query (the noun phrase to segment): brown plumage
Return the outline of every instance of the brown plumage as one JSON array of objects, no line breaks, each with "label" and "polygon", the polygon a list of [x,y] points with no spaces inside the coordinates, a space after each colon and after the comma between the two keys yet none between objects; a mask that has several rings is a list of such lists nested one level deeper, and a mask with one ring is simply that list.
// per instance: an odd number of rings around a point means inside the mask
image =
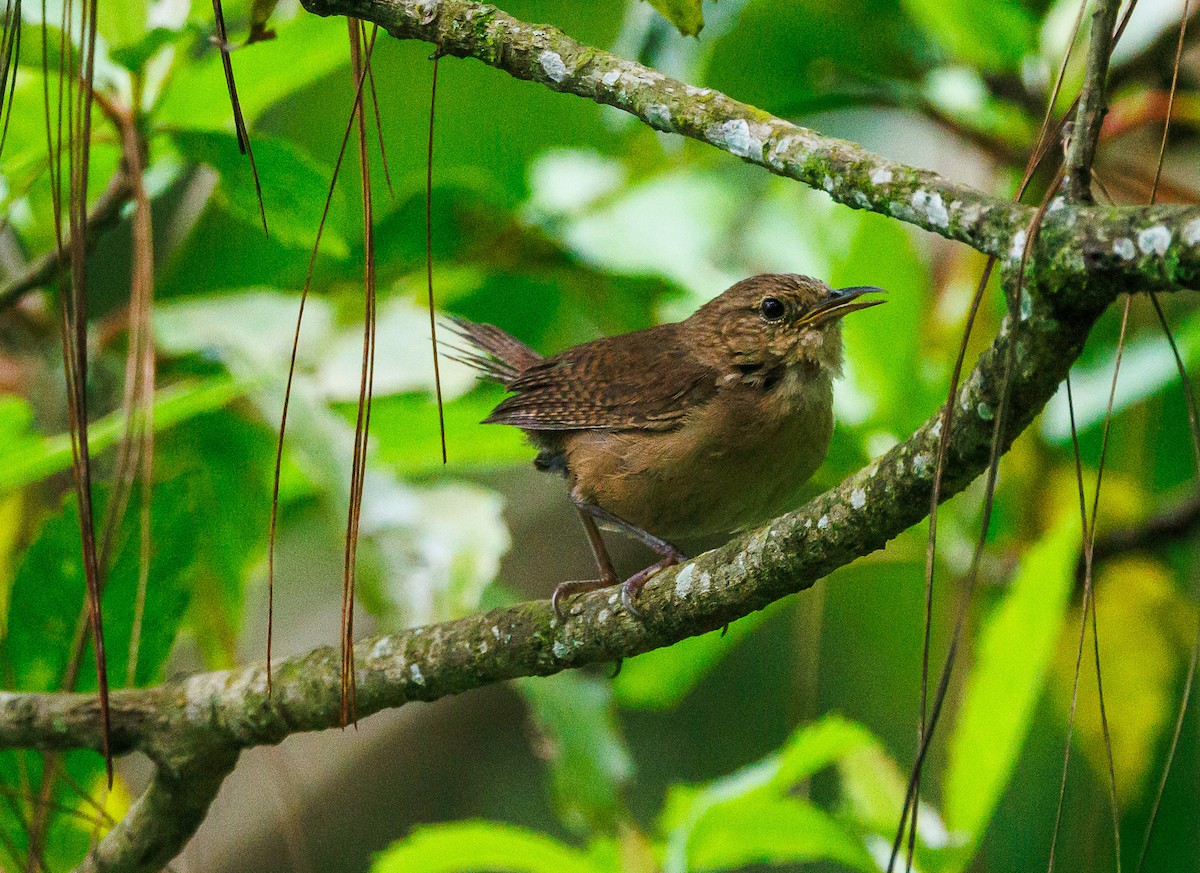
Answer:
[{"label": "brown plumage", "polygon": [[563,596],[617,582],[595,522],[622,528],[657,551],[663,559],[626,580],[621,594],[630,611],[639,588],[657,571],[684,558],[667,540],[730,532],[756,524],[794,507],[801,488],[824,458],[832,432],[832,379],[840,374],[842,355],[839,321],[844,314],[882,301],[858,299],[874,287],[833,291],[824,282],[792,274],[766,274],[742,280],[683,321],[589,342],[545,358],[494,326],[454,318],[452,328],[476,350],[460,351],[457,358],[512,392],[485,421],[519,426],[539,449],[537,467],[565,475],[597,558],[600,580],[564,583],[555,590],[555,609]]}]

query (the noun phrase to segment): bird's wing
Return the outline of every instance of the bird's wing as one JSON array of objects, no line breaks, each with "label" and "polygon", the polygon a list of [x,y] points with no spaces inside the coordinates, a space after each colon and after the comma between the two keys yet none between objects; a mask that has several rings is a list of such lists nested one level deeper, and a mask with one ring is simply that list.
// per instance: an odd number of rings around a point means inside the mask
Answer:
[{"label": "bird's wing", "polygon": [[506,386],[516,394],[500,403],[485,422],[510,424],[531,431],[554,431],[596,429],[637,429],[668,430],[678,426],[688,413],[709,400],[716,391],[718,375],[713,369],[692,359],[681,350],[676,333],[678,326],[673,324],[591,342],[537,362]]}]

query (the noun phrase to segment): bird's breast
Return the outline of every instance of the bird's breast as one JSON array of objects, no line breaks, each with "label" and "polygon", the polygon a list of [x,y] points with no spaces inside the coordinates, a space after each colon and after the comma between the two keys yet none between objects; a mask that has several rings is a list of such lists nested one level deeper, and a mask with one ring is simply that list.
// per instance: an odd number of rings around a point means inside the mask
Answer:
[{"label": "bird's breast", "polygon": [[665,539],[683,539],[733,531],[756,524],[797,506],[802,487],[824,459],[833,430],[832,391],[829,378],[788,371],[768,387],[734,384],[723,386],[712,400],[692,412],[678,428],[668,431],[585,431],[572,434],[563,442],[575,496],[595,503]]}]

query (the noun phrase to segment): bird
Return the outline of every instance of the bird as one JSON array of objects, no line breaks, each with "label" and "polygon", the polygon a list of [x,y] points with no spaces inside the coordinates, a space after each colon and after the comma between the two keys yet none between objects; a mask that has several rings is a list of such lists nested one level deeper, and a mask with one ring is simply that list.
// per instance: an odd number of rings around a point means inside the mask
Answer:
[{"label": "bird", "polygon": [[634,617],[643,617],[635,602],[643,586],[661,570],[687,560],[675,541],[743,531],[796,507],[804,486],[825,458],[833,434],[833,380],[842,374],[842,317],[885,301],[869,295],[883,290],[870,285],[833,290],[826,282],[799,274],[757,274],[735,283],[684,320],[599,339],[545,357],[498,327],[451,316],[448,326],[470,348],[452,348],[447,356],[474,368],[483,379],[499,383],[510,393],[482,423],[517,426],[538,451],[535,467],[565,478],[597,564],[598,579],[562,582],[550,598],[559,618],[568,599],[587,591],[618,584],[618,577],[599,528],[620,530],[655,551],[659,560],[621,582],[621,602]]}]

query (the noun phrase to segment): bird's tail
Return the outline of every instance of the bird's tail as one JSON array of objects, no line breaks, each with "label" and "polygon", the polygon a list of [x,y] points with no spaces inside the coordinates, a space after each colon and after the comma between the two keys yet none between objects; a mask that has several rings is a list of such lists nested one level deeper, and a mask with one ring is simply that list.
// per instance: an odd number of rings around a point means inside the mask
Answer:
[{"label": "bird's tail", "polygon": [[471,346],[473,350],[450,347],[451,354],[445,354],[447,358],[466,364],[479,372],[483,377],[507,386],[529,367],[542,360],[542,356],[508,333],[492,325],[476,323],[460,317],[451,316],[449,320],[448,328]]}]

